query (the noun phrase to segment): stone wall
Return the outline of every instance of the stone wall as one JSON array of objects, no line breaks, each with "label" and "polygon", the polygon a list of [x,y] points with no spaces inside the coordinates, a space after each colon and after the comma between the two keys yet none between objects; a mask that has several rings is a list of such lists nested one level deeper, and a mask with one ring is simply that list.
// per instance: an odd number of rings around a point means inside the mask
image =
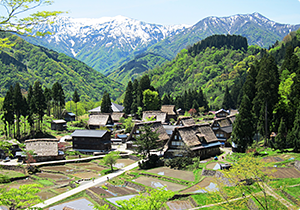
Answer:
[{"label": "stone wall", "polygon": [[202,172],[202,176],[215,176],[216,172],[215,170],[207,170],[203,168]]}]

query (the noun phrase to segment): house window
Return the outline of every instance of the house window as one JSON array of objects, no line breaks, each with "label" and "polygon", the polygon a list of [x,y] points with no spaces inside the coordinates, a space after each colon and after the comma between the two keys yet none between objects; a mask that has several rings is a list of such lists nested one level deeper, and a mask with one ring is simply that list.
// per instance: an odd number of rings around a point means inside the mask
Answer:
[{"label": "house window", "polygon": [[171,144],[173,146],[182,146],[184,144],[182,142],[176,141],[172,141]]},{"label": "house window", "polygon": [[224,137],[224,134],[220,134],[220,137]]},{"label": "house window", "polygon": [[219,134],[217,132],[216,137],[219,137]]}]

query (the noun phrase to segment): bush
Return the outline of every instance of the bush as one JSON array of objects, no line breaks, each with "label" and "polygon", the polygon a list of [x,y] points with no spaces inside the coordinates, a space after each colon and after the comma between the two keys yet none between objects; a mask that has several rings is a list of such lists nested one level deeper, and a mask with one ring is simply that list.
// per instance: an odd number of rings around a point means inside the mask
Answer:
[{"label": "bush", "polygon": [[166,166],[173,168],[184,169],[189,165],[193,164],[193,158],[187,157],[174,157],[176,158],[166,160],[165,163]]},{"label": "bush", "polygon": [[160,158],[155,154],[152,154],[147,161],[142,161],[138,162],[139,168],[142,169],[149,169],[157,167],[160,165],[159,162]]},{"label": "bush", "polygon": [[10,182],[10,178],[6,175],[0,174],[0,183],[9,183]]}]

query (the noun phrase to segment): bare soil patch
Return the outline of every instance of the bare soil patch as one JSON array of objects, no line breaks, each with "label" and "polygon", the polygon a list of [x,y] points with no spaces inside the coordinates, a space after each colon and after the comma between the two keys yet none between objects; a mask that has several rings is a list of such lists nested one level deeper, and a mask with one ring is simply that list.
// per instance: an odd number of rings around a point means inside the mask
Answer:
[{"label": "bare soil patch", "polygon": [[67,187],[61,187],[63,188],[58,188],[54,190],[59,194],[61,194],[66,192],[70,189]]},{"label": "bare soil patch", "polygon": [[264,157],[262,161],[265,162],[269,163],[274,162],[281,162],[285,160],[279,157],[270,156],[268,157]]},{"label": "bare soil patch", "polygon": [[269,167],[271,168],[267,168],[267,171],[272,171],[271,176],[275,178],[300,178],[300,171],[299,171],[294,168],[273,168]]},{"label": "bare soil patch", "polygon": [[54,171],[65,172],[63,173],[67,172],[69,173],[74,171],[74,169],[66,166],[48,166],[44,167],[41,167],[42,172],[43,170]]},{"label": "bare soil patch", "polygon": [[114,167],[121,168],[125,167],[135,162],[134,160],[128,159],[118,159],[116,165],[115,163]]},{"label": "bare soil patch", "polygon": [[72,175],[77,177],[80,178],[85,179],[89,179],[94,177],[98,177],[98,174],[93,172],[79,172],[81,173],[72,174]]},{"label": "bare soil patch", "polygon": [[133,190],[126,187],[115,186],[111,185],[107,185],[107,187],[109,191],[114,193],[117,196],[121,196],[126,195],[135,194],[138,192],[135,190]]},{"label": "bare soil patch", "polygon": [[189,209],[193,208],[193,205],[188,201],[171,201],[166,203],[171,210],[178,210]]},{"label": "bare soil patch", "polygon": [[104,167],[96,166],[90,166],[92,167],[88,167],[85,169],[93,170],[98,172],[101,171],[105,169]]},{"label": "bare soil patch", "polygon": [[87,162],[82,162],[84,163],[76,163],[68,164],[68,166],[77,167],[89,167],[96,166],[96,164]]},{"label": "bare soil patch", "polygon": [[110,193],[99,186],[95,186],[97,187],[92,187],[88,189],[90,190],[99,196],[103,198],[106,198],[113,197],[113,194]]},{"label": "bare soil patch", "polygon": [[157,179],[150,177],[145,177],[141,176],[134,180],[132,180],[132,181],[143,184],[144,185],[154,188],[162,187],[166,186],[166,189],[169,190],[174,191],[178,191],[186,187],[183,185],[178,184],[165,181]]},{"label": "bare soil patch", "polygon": [[171,169],[168,167],[158,167],[160,168],[156,168],[148,170],[147,172],[155,174],[162,175],[166,176],[180,179],[190,181],[194,181],[194,176],[193,172],[189,171],[185,171],[179,170]]},{"label": "bare soil patch", "polygon": [[55,196],[57,194],[52,193],[54,192],[48,191],[43,191],[45,192],[40,192],[36,195],[41,196],[39,197],[43,200],[46,200],[50,198]]},{"label": "bare soil patch", "polygon": [[213,163],[209,163],[206,165],[206,169],[212,169],[210,170],[214,169],[215,165],[216,167],[217,162],[211,162]]},{"label": "bare soil patch", "polygon": [[44,173],[39,173],[35,175],[41,178],[47,178],[55,180],[64,180],[68,179],[68,177],[60,174],[56,174],[48,173],[42,172]]},{"label": "bare soil patch", "polygon": [[199,190],[199,189],[207,187],[212,183],[213,179],[213,177],[205,177],[202,181],[193,186],[182,191],[180,192],[183,193],[194,193],[194,192]]},{"label": "bare soil patch", "polygon": [[[33,180],[29,179],[25,179],[21,180],[13,181],[13,182],[9,184],[9,189],[12,188],[18,188],[22,185],[27,184],[35,184],[35,182]],[[5,186],[7,186],[6,184]]]}]

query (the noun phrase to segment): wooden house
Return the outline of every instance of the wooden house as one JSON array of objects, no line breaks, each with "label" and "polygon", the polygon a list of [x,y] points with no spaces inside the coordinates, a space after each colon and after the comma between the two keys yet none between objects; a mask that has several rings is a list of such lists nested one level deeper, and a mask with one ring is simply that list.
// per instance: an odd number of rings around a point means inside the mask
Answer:
[{"label": "wooden house", "polygon": [[76,130],[70,135],[72,136],[73,148],[74,150],[86,153],[102,152],[111,150],[111,134],[109,131],[105,130]]},{"label": "wooden house", "polygon": [[193,125],[196,124],[194,120],[191,116],[182,116],[178,118],[176,125],[183,126]]},{"label": "wooden house", "polygon": [[167,113],[167,117],[166,121],[169,122],[170,122],[171,119],[174,119],[174,121],[177,121],[177,113],[175,107],[175,105],[162,105],[161,110],[163,112]]},{"label": "wooden house", "polygon": [[25,141],[26,149],[28,151],[30,150],[34,152],[34,159],[39,162],[40,161],[60,160],[64,158],[64,157],[63,153],[60,153],[58,149],[58,141],[60,140],[54,139],[31,139]]},{"label": "wooden house", "polygon": [[187,156],[194,157],[199,156],[203,158],[214,156],[220,154],[220,148],[221,143],[216,137],[209,124],[194,124],[196,125],[191,125],[179,127],[176,127],[172,135],[166,145],[164,150],[164,154],[165,158],[170,158],[183,156]]},{"label": "wooden house", "polygon": [[229,115],[230,113],[230,111],[229,110],[221,109],[215,112],[216,119],[217,118],[223,118]]},{"label": "wooden house", "polygon": [[[112,103],[110,104],[112,104],[111,107],[113,112],[123,112],[124,108],[123,106],[118,104]],[[101,106],[99,106],[93,109],[88,111],[90,114],[91,115],[96,115],[101,114]]]},{"label": "wooden house", "polygon": [[[10,139],[12,140],[1,140],[5,145],[6,143],[11,146],[9,146],[9,150],[11,154],[11,155],[15,157],[17,152],[22,150],[19,147],[20,143],[19,141],[15,139]],[[0,149],[0,159],[5,159],[8,155],[8,151],[4,151],[3,149]]]},{"label": "wooden house", "polygon": [[67,112],[64,114],[64,118],[66,122],[75,121],[76,119],[75,120],[76,116],[74,113],[71,112]]},{"label": "wooden house", "polygon": [[59,119],[61,120],[53,120],[51,123],[51,130],[53,130],[62,131],[67,129],[67,124],[65,120]]},{"label": "wooden house", "polygon": [[90,129],[97,129],[101,127],[105,127],[114,125],[114,123],[110,114],[106,113],[102,113],[100,114],[94,115],[90,115],[88,122],[88,125]]},{"label": "wooden house", "polygon": [[145,111],[143,112],[142,121],[144,121],[144,122],[151,118],[153,122],[154,121],[160,121],[163,125],[166,122],[167,118],[167,113],[160,111]]},{"label": "wooden house", "polygon": [[161,143],[161,145],[166,145],[164,144],[168,141],[169,137],[166,131],[163,127],[161,122],[159,121],[147,121],[149,122],[135,123],[135,124],[132,130],[127,139],[127,149],[131,149],[135,148],[135,144],[134,143],[136,139],[136,135],[137,137],[139,135],[141,131],[140,132],[141,127],[148,126],[146,125],[151,126],[151,128],[159,134],[158,138]]},{"label": "wooden house", "polygon": [[[214,132],[216,136],[219,140],[226,141],[231,137],[232,129],[232,124],[230,120],[230,118],[225,117],[223,118],[216,118],[211,125],[211,127]],[[232,117],[231,119],[233,119]]]}]

